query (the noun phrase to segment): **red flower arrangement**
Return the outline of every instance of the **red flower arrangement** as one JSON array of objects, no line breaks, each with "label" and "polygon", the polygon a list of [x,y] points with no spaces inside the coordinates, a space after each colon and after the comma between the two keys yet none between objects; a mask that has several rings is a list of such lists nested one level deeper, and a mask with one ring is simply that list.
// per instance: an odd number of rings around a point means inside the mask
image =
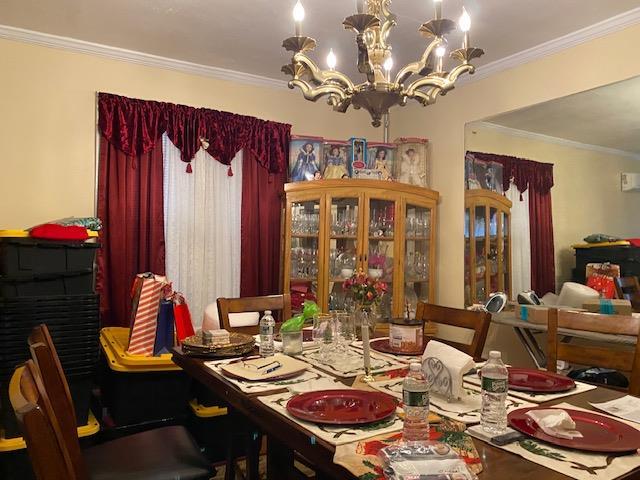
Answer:
[{"label": "red flower arrangement", "polygon": [[343,283],[343,290],[351,291],[354,301],[362,308],[369,308],[375,304],[379,304],[381,298],[387,291],[387,283],[372,278],[365,275],[363,271],[359,271]]}]

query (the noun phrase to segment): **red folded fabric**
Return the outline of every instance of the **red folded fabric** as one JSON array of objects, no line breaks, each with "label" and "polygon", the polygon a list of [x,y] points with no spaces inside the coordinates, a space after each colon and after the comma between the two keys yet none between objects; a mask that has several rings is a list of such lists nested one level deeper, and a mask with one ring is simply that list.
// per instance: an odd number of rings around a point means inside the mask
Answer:
[{"label": "red folded fabric", "polygon": [[640,238],[634,238],[632,239],[626,239],[631,245],[632,246],[636,247],[640,247]]},{"label": "red folded fabric", "polygon": [[86,228],[81,226],[66,226],[55,224],[44,224],[34,227],[30,231],[30,236],[34,238],[53,240],[85,240],[89,238],[89,236]]}]

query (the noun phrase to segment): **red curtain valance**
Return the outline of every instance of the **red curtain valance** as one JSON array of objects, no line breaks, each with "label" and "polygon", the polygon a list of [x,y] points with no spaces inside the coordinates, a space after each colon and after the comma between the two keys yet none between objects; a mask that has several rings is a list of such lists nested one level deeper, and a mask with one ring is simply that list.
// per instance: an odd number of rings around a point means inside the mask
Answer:
[{"label": "red curtain valance", "polygon": [[508,191],[511,179],[522,194],[530,185],[539,193],[548,193],[554,184],[553,181],[553,164],[545,163],[509,156],[478,152],[466,152],[473,155],[475,159],[500,163],[503,167],[503,190]]},{"label": "red curtain valance", "polygon": [[99,127],[104,138],[116,148],[129,156],[138,156],[150,151],[164,132],[179,150],[183,161],[190,162],[201,146],[201,138],[206,139],[209,145],[206,152],[227,166],[241,149],[248,149],[257,162],[271,173],[280,173],[286,171],[287,157],[291,125],[262,120],[257,118],[209,109],[192,107],[162,102],[139,100],[106,93],[99,93]]}]

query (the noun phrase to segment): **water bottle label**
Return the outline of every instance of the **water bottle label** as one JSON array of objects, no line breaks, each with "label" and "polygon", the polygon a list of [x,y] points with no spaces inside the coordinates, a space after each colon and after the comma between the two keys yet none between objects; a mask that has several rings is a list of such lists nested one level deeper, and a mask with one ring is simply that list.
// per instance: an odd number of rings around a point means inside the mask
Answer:
[{"label": "water bottle label", "polygon": [[403,390],[403,401],[404,405],[408,406],[417,407],[429,407],[429,392],[414,392]]},{"label": "water bottle label", "polygon": [[482,380],[482,389],[488,392],[493,393],[507,393],[508,389],[508,383],[507,379],[497,379],[493,378],[483,377]]},{"label": "water bottle label", "polygon": [[273,330],[274,330],[273,326],[265,325],[261,325],[260,328],[260,335],[266,336],[271,335],[273,335]]}]

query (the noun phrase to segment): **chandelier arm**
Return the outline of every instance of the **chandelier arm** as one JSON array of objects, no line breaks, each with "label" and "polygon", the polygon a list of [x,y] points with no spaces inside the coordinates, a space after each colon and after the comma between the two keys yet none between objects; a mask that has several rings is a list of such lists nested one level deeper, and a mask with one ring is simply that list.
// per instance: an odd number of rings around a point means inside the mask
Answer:
[{"label": "chandelier arm", "polygon": [[391,29],[397,25],[396,19],[396,15],[390,12],[389,8],[392,0],[382,0],[380,6],[380,15],[382,22],[380,30],[379,37],[380,43],[383,48],[389,48],[387,41]]},{"label": "chandelier arm", "polygon": [[337,82],[343,85],[347,90],[351,91],[355,90],[355,86],[349,77],[339,71],[333,70],[321,70],[314,61],[305,54],[301,52],[299,52],[293,55],[293,63],[299,63],[304,65],[307,69],[314,81],[322,85],[328,82]]},{"label": "chandelier arm", "polygon": [[433,87],[425,92],[417,90],[414,94],[412,98],[420,103],[424,106],[427,106],[435,103],[438,95],[442,90],[442,88],[437,87]]},{"label": "chandelier arm", "polygon": [[343,88],[338,85],[332,84],[326,84],[315,87],[303,80],[299,79],[294,79],[288,82],[289,88],[295,88],[296,87],[300,89],[305,99],[312,101],[316,101],[323,96],[328,95],[333,95],[339,97],[341,101],[347,100],[348,95]]},{"label": "chandelier arm", "polygon": [[399,88],[411,75],[418,74],[427,67],[430,57],[435,48],[437,48],[442,43],[442,39],[438,38],[433,40],[426,48],[421,57],[418,61],[408,64],[397,73],[394,83],[395,88]]},{"label": "chandelier arm", "polygon": [[413,98],[420,89],[427,87],[436,87],[440,89],[447,89],[449,82],[446,77],[441,77],[432,75],[415,80],[407,88],[402,91],[402,95]]},{"label": "chandelier arm", "polygon": [[473,74],[475,71],[475,66],[469,63],[462,63],[452,69],[446,77],[447,80],[452,83],[452,84],[456,82],[459,76],[465,73]]}]

